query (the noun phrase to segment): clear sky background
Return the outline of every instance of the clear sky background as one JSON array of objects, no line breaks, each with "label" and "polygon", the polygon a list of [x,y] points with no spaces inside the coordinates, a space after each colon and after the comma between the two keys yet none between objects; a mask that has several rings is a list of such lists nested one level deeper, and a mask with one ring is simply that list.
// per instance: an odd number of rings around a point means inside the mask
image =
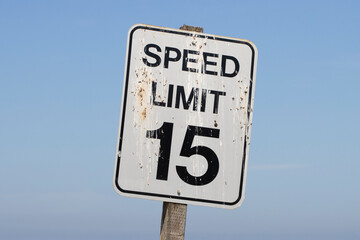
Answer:
[{"label": "clear sky background", "polygon": [[245,201],[240,208],[233,210],[194,206],[188,206],[186,239],[299,240],[308,239],[325,240],[342,239],[351,240],[360,239],[360,106],[360,1],[104,1],[0,1],[0,240],[48,240],[59,239],[72,240],[159,239],[162,202],[121,197],[113,189],[112,182],[120,108],[128,28],[137,23],[177,28],[185,24],[203,27],[205,33],[248,39],[255,43],[259,52],[254,114]]}]

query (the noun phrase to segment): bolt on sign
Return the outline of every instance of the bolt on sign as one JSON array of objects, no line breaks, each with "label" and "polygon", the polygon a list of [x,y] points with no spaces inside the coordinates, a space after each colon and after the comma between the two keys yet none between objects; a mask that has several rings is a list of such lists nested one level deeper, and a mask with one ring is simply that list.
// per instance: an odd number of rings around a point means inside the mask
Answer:
[{"label": "bolt on sign", "polygon": [[254,44],[246,40],[147,25],[135,25],[129,30],[120,122],[114,177],[114,187],[118,193],[125,196],[187,204],[201,205],[225,208],[236,208],[243,202],[253,111],[253,104],[257,57],[257,51]]}]

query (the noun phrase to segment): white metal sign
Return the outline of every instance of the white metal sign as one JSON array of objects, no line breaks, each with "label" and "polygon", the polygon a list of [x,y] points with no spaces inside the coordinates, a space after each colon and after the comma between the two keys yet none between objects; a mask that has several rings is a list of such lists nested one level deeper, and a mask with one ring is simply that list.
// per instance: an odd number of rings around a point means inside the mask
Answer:
[{"label": "white metal sign", "polygon": [[127,60],[125,72],[117,154],[114,175],[114,187],[120,195],[172,202],[230,208],[239,207],[244,198],[244,193],[250,138],[257,57],[256,47],[250,42],[245,40],[146,25],[135,25],[130,30],[128,36]]}]

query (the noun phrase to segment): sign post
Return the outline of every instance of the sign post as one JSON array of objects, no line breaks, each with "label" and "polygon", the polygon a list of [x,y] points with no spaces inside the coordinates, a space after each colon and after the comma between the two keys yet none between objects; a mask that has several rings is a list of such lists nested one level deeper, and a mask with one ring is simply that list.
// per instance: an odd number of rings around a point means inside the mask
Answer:
[{"label": "sign post", "polygon": [[[163,206],[161,224],[160,236],[160,240],[184,240],[186,221],[187,204],[172,203],[168,202],[163,202]],[[203,28],[184,25],[179,29],[184,30],[198,32],[203,32]]]},{"label": "sign post", "polygon": [[162,217],[161,221],[160,240],[183,240],[185,235],[186,218],[187,206],[186,204],[173,203],[167,202],[163,202]]},{"label": "sign post", "polygon": [[219,36],[198,32],[196,27],[184,27],[180,30],[139,24],[132,27],[128,35],[128,43],[118,141],[113,183],[116,191],[124,196],[164,201],[161,236],[167,236],[169,232],[166,226],[170,226],[174,215],[168,213],[173,210],[183,216],[181,226],[185,230],[186,204],[191,204],[232,209],[240,206],[244,199],[244,195],[253,111],[253,103],[256,75],[257,53],[255,45],[246,40]]}]

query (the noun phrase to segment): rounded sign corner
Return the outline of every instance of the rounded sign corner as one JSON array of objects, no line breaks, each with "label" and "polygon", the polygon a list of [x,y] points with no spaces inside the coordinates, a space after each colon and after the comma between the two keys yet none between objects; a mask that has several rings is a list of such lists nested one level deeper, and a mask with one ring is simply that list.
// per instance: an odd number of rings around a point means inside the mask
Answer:
[{"label": "rounded sign corner", "polygon": [[116,192],[121,195],[125,196],[127,192],[126,190],[120,187],[119,182],[117,177],[115,175],[115,178],[113,180],[113,187],[115,191]]},{"label": "rounded sign corner", "polygon": [[247,40],[247,42],[249,46],[252,50],[254,53],[255,54],[257,55],[258,51],[257,47],[256,46],[252,41]]},{"label": "rounded sign corner", "polygon": [[226,206],[228,206],[228,209],[235,209],[241,206],[244,201],[245,197],[240,192],[239,197],[239,198],[235,200],[236,201],[230,203]]},{"label": "rounded sign corner", "polygon": [[135,25],[131,26],[128,32],[128,35],[131,36],[133,35],[136,30],[140,29],[144,29],[148,27],[148,25],[143,24],[139,23],[137,24],[133,24]]}]

